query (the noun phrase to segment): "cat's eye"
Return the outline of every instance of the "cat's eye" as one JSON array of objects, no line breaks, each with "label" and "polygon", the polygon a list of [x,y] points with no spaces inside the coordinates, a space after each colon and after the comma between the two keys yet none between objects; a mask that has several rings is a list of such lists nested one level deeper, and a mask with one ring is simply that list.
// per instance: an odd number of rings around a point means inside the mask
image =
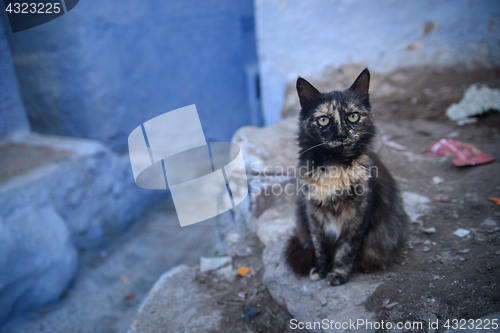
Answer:
[{"label": "cat's eye", "polygon": [[330,120],[328,117],[320,117],[318,120],[319,125],[324,126],[328,125],[328,124]]},{"label": "cat's eye", "polygon": [[357,113],[352,113],[347,116],[348,121],[353,123],[358,121],[359,119],[359,114]]}]

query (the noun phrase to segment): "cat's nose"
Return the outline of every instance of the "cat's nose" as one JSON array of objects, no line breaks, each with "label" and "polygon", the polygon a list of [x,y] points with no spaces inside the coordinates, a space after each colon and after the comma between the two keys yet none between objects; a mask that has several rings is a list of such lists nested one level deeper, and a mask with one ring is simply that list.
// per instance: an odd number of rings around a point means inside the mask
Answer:
[{"label": "cat's nose", "polygon": [[345,131],[342,131],[338,133],[337,136],[338,139],[343,141],[343,140],[347,139],[347,135]]}]

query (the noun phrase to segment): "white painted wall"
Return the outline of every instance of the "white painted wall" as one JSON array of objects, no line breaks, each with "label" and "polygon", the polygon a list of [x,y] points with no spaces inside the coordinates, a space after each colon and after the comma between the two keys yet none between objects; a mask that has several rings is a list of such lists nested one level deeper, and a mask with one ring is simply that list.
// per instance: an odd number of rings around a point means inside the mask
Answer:
[{"label": "white painted wall", "polygon": [[[417,0],[413,1],[397,0],[255,0],[257,31],[257,41],[261,81],[263,110],[266,123],[271,124],[279,119],[287,83],[294,81],[299,75],[309,79],[319,78],[328,66],[339,67],[346,64],[361,63],[378,72],[388,72],[397,68],[418,65],[436,65],[449,66],[460,63],[491,66],[500,64],[500,0]],[[434,22],[438,28],[432,33],[424,36],[422,29],[425,22]]]}]

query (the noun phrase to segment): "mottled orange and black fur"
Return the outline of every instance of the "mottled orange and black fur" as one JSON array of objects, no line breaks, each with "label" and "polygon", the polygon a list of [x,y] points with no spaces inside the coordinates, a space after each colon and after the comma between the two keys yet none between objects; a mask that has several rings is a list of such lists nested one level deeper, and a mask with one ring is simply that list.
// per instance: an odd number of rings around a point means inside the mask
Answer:
[{"label": "mottled orange and black fur", "polygon": [[348,90],[321,93],[302,77],[297,80],[297,89],[301,106],[298,140],[300,150],[298,163],[300,188],[298,200],[296,233],[290,240],[285,254],[287,262],[297,275],[308,275],[314,280],[325,278],[330,285],[340,285],[347,281],[354,267],[363,270],[386,266],[392,263],[404,244],[408,219],[403,207],[403,203],[393,178],[374,152],[374,139],[376,131],[368,93],[370,77],[369,71],[365,69]]}]

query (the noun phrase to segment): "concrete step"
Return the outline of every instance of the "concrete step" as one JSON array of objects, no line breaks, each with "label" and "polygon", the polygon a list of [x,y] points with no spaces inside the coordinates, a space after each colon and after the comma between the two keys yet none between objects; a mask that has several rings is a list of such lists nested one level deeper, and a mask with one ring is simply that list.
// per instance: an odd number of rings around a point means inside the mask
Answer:
[{"label": "concrete step", "polygon": [[134,183],[128,155],[118,155],[96,141],[29,133],[0,143],[0,310],[0,326],[12,315],[34,309],[58,299],[75,277],[78,260],[78,251],[102,247],[122,233],[154,202],[161,196],[161,192],[141,189]]}]

